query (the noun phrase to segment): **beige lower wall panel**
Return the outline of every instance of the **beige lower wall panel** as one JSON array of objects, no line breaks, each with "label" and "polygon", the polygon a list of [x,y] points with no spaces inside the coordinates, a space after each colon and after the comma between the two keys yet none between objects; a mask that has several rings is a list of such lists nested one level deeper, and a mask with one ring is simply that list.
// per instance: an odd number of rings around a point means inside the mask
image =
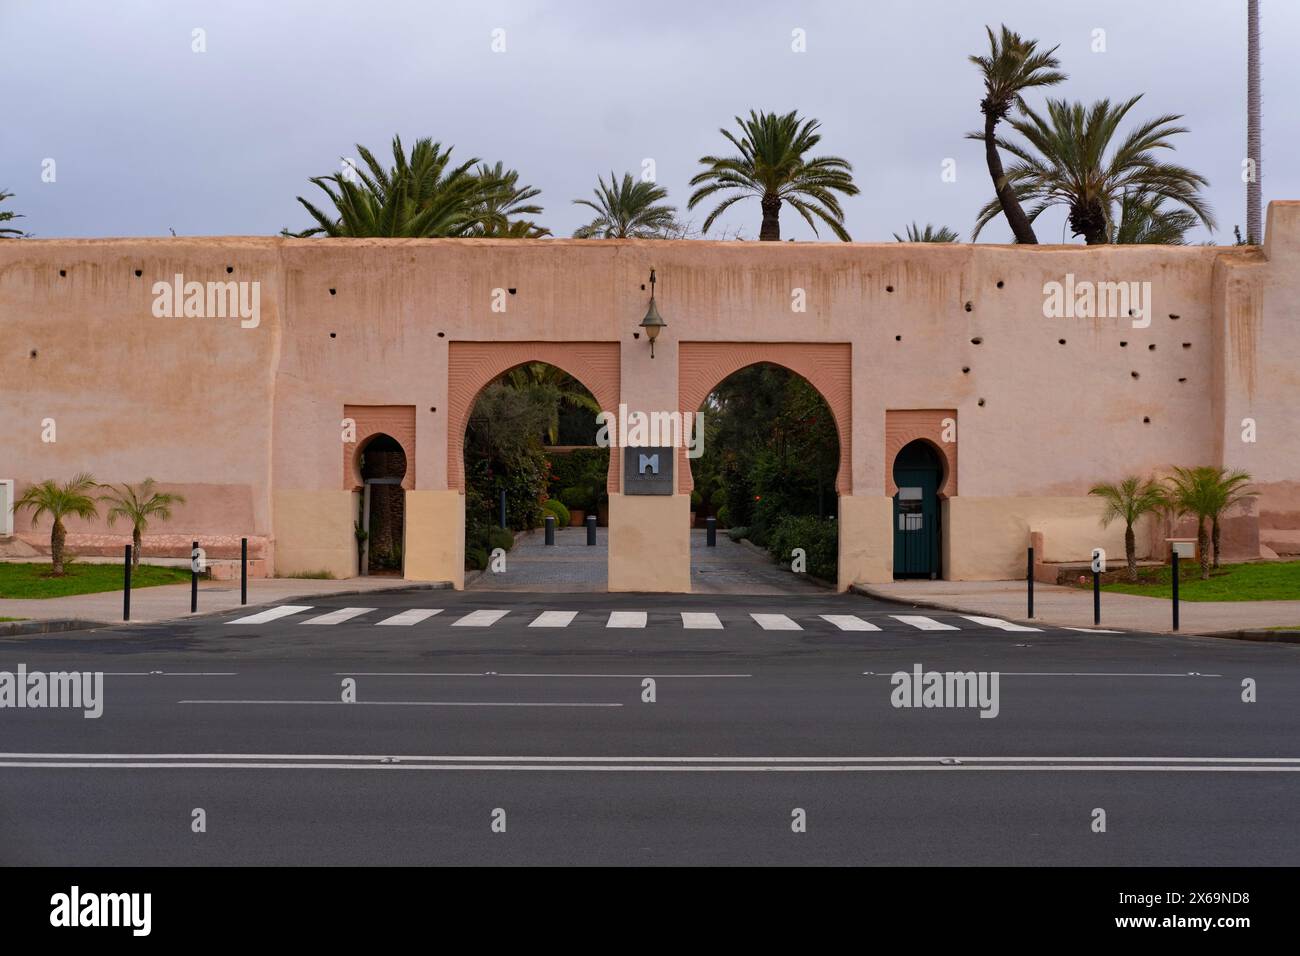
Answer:
[{"label": "beige lower wall panel", "polygon": [[321,491],[283,490],[274,492],[274,575],[289,576],[311,572],[327,571],[337,578],[347,578],[356,576],[356,547],[353,529],[355,494],[347,490]]},{"label": "beige lower wall panel", "polygon": [[690,496],[683,494],[664,496],[632,496],[612,493],[609,497],[609,590],[689,593],[691,589],[690,568]]},{"label": "beige lower wall panel", "polygon": [[[1103,529],[1099,520],[1103,505],[1098,499],[1087,497],[1017,497],[989,498],[958,496],[944,501],[944,578],[951,580],[1002,580],[1023,578],[1030,531],[1041,531],[1044,535],[1044,554],[1035,558],[1052,562],[1089,560],[1093,547],[1105,548],[1110,565],[1124,560],[1124,525],[1118,521]],[[1144,535],[1138,534],[1140,551]]]},{"label": "beige lower wall panel", "polygon": [[854,583],[883,583],[893,579],[892,499],[884,496],[853,496],[839,497],[839,553],[838,590],[845,590]]},{"label": "beige lower wall panel", "polygon": [[458,590],[464,587],[465,497],[457,490],[412,490],[405,495],[404,579],[415,581],[449,581]]}]

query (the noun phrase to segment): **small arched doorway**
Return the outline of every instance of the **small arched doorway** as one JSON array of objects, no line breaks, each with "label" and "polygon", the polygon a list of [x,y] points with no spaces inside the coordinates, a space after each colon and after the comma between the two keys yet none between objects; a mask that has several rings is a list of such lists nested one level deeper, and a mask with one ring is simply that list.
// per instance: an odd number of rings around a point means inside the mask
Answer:
[{"label": "small arched doorway", "polygon": [[939,455],[927,440],[915,440],[906,445],[898,452],[893,465],[893,478],[898,490],[893,499],[894,578],[938,578],[941,573],[939,489],[943,482],[943,463]]},{"label": "small arched doorway", "polygon": [[360,522],[362,533],[359,560],[361,574],[402,574],[404,569],[404,546],[405,494],[402,483],[407,467],[406,455],[400,443],[388,434],[380,433],[373,436],[359,451],[358,465],[363,482]]}]

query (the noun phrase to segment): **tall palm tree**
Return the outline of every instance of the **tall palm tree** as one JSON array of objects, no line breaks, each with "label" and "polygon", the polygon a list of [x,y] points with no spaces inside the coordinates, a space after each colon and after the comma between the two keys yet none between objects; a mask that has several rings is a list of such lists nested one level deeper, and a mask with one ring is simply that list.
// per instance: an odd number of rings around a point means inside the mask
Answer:
[{"label": "tall palm tree", "polygon": [[652,182],[634,179],[631,173],[625,173],[620,184],[616,182],[615,174],[611,171],[608,184],[598,175],[598,187],[594,190],[595,200],[575,199],[572,203],[589,207],[597,213],[596,219],[574,231],[574,238],[659,238],[675,227],[676,207],[663,203],[668,195],[667,189]]},{"label": "tall palm tree", "polygon": [[1219,468],[1214,470],[1214,507],[1210,510],[1211,530],[1211,540],[1213,555],[1212,565],[1214,569],[1220,569],[1220,518],[1236,507],[1243,504],[1256,494],[1242,487],[1252,480],[1251,475],[1243,470],[1230,470]]},{"label": "tall palm tree", "polygon": [[532,238],[549,235],[550,231],[525,218],[540,215],[543,210],[541,206],[529,201],[540,195],[541,190],[535,187],[518,185],[519,174],[517,170],[504,168],[504,164],[499,161],[494,165],[480,164],[475,172],[480,181],[491,186],[476,214],[477,223],[471,230],[472,235],[485,237]]},{"label": "tall palm tree", "polygon": [[123,518],[131,523],[133,548],[132,555],[132,568],[138,568],[141,556],[142,534],[148,530],[150,518],[157,518],[164,521],[172,520],[172,505],[183,504],[186,500],[183,495],[156,491],[156,482],[151,478],[147,478],[137,486],[124,483],[117,486],[108,485],[100,486],[108,490],[107,494],[100,496],[100,500],[109,506],[105,514],[109,526],[114,526],[118,518]]},{"label": "tall palm tree", "polygon": [[[1174,148],[1170,138],[1188,130],[1175,124],[1182,116],[1169,114],[1139,124],[1117,145],[1112,144],[1119,126],[1140,98],[1140,94],[1116,105],[1105,99],[1086,107],[1083,103],[1048,99],[1045,117],[1022,105],[1022,117],[1008,122],[1028,142],[1022,145],[999,138],[998,145],[1019,158],[1006,173],[1018,200],[1036,202],[1027,214],[1031,223],[1045,210],[1060,205],[1067,206],[1072,233],[1083,236],[1088,244],[1107,244],[1114,225],[1115,209],[1126,192],[1144,193],[1185,207],[1211,230],[1216,224],[1208,202],[1200,194],[1209,181],[1187,168],[1158,160],[1156,150]],[[973,237],[1002,210],[996,196],[980,211]]]},{"label": "tall palm tree", "polygon": [[[22,230],[12,227],[7,227],[0,225],[0,236],[22,237],[26,234]],[[0,213],[0,223],[4,223],[9,222],[17,218],[23,218],[22,214],[17,214],[9,210],[2,210]],[[0,189],[0,204],[14,195],[14,194]]]},{"label": "tall palm tree", "polygon": [[1120,200],[1118,221],[1113,225],[1110,235],[1110,242],[1116,244],[1146,244],[1187,245],[1186,233],[1197,225],[1198,218],[1187,209],[1164,209],[1164,198],[1141,191],[1126,190]]},{"label": "tall palm tree", "polygon": [[1138,581],[1134,525],[1145,515],[1157,512],[1166,506],[1166,493],[1162,485],[1152,479],[1135,476],[1129,476],[1117,483],[1100,483],[1089,490],[1089,494],[1103,499],[1104,509],[1100,517],[1102,528],[1107,527],[1117,519],[1125,522],[1125,548],[1129,579],[1133,582]]},{"label": "tall palm tree", "polygon": [[958,233],[945,226],[941,226],[936,229],[931,224],[927,223],[923,230],[914,222],[906,227],[905,238],[894,232],[894,238],[899,242],[954,243],[959,241],[960,237]]},{"label": "tall palm tree", "polygon": [[474,172],[477,157],[452,166],[451,151],[427,138],[419,139],[407,157],[398,135],[392,141],[394,165],[388,169],[367,149],[359,144],[355,147],[364,164],[347,173],[338,173],[309,180],[325,193],[333,207],[333,214],[323,211],[302,197],[297,198],[316,222],[315,226],[289,236],[304,237],[320,235],[331,237],[395,237],[420,238],[470,235],[482,224],[484,208],[498,185],[482,178]]},{"label": "tall palm tree", "polygon": [[1207,523],[1221,506],[1220,470],[1205,465],[1192,468],[1175,467],[1169,479],[1168,508],[1176,516],[1190,515],[1197,519],[1197,539],[1200,556],[1201,580],[1208,580],[1210,575],[1210,539]]},{"label": "tall palm tree", "polygon": [[583,385],[573,376],[556,366],[541,362],[534,362],[512,368],[502,379],[503,384],[521,391],[540,386],[553,388],[558,397],[558,402],[553,406],[547,426],[547,437],[549,444],[557,444],[559,436],[559,410],[561,405],[588,411],[595,415],[601,411],[600,405]]},{"label": "tall palm tree", "polygon": [[987,26],[990,50],[987,56],[972,55],[968,59],[982,71],[986,94],[979,104],[985,120],[983,133],[970,133],[968,138],[984,141],[987,167],[995,189],[1000,209],[1006,217],[1018,244],[1037,244],[1036,236],[1004,171],[998,148],[997,127],[1015,105],[1023,105],[1022,94],[1027,89],[1054,85],[1066,80],[1066,74],[1058,71],[1059,61],[1053,56],[1058,46],[1044,52],[1038,52],[1036,40],[1022,38],[1002,24],[1000,38]]},{"label": "tall palm tree", "polygon": [[52,523],[50,544],[53,576],[62,576],[65,572],[65,562],[64,551],[66,535],[63,519],[70,515],[91,519],[98,517],[97,503],[90,493],[97,487],[94,479],[89,473],[80,473],[62,486],[50,479],[28,488],[13,506],[15,513],[23,509],[31,509],[33,526],[46,513],[50,514]]},{"label": "tall palm tree", "polygon": [[782,115],[751,111],[748,119],[735,118],[741,130],[739,137],[723,128],[720,132],[740,153],[729,157],[705,156],[698,161],[708,168],[693,177],[689,185],[699,187],[689,199],[688,210],[717,192],[729,193],[709,214],[702,227],[706,233],[717,217],[733,204],[749,197],[760,197],[762,213],[760,241],[780,240],[780,210],[783,202],[789,203],[818,235],[816,219],[823,221],[841,241],[851,241],[843,225],[844,214],[836,194],[857,195],[859,191],[852,178],[852,164],[836,156],[810,157],[805,156],[820,142],[819,120],[801,120],[795,111]]},{"label": "tall palm tree", "polygon": [[1247,0],[1248,38],[1247,145],[1247,157],[1254,160],[1254,178],[1247,183],[1247,241],[1251,244],[1260,244],[1262,237],[1262,173],[1260,51],[1259,20],[1259,0]]}]

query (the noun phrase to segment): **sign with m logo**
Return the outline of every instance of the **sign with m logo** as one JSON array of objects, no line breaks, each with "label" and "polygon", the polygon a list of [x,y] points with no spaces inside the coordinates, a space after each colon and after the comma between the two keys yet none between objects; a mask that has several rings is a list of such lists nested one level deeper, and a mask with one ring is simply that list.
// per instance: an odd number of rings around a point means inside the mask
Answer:
[{"label": "sign with m logo", "polygon": [[623,451],[624,473],[623,489],[626,495],[671,495],[673,491],[673,477],[675,450],[671,447],[625,447]]}]

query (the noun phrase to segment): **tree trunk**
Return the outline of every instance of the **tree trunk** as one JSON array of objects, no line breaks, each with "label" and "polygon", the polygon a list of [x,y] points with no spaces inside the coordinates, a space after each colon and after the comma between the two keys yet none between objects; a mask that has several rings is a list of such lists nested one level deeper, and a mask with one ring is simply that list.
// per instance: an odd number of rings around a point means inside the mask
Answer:
[{"label": "tree trunk", "polygon": [[1212,520],[1212,539],[1213,561],[1212,565],[1215,570],[1220,569],[1220,523],[1217,515]]},{"label": "tree trunk", "polygon": [[132,537],[133,541],[132,564],[133,571],[137,571],[140,565],[142,537],[139,527],[134,528]]},{"label": "tree trunk", "polygon": [[1072,205],[1069,215],[1069,224],[1074,234],[1083,236],[1088,245],[1109,244],[1108,225],[1105,211],[1099,203],[1090,203],[1085,205]]},{"label": "tree trunk", "polygon": [[66,537],[66,531],[60,519],[55,518],[51,532],[51,545],[52,575],[61,576],[64,572],[64,548]]},{"label": "tree trunk", "polygon": [[1132,524],[1126,525],[1125,540],[1126,557],[1128,569],[1129,580],[1134,583],[1138,582],[1135,535]]},{"label": "tree trunk", "polygon": [[997,112],[985,109],[985,142],[987,166],[1000,204],[1017,243],[1022,244],[1037,244],[1036,236],[1028,219],[1007,179],[996,144],[996,127],[1000,117]]},{"label": "tree trunk", "polygon": [[764,196],[761,201],[763,218],[759,237],[760,241],[780,241],[780,232],[779,213],[782,200],[777,196],[768,194]]},{"label": "tree trunk", "polygon": [[1201,580],[1208,580],[1210,576],[1210,560],[1209,537],[1205,524],[1204,518],[1199,518],[1198,523],[1198,547],[1200,554]]}]

